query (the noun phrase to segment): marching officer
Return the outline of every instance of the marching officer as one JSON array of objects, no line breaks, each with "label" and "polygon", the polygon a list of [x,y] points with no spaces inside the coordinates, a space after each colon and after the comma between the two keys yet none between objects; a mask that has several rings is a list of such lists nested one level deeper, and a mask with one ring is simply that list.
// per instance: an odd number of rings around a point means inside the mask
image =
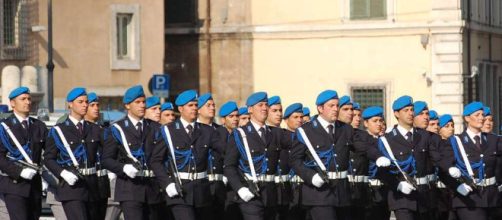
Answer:
[{"label": "marching officer", "polygon": [[102,163],[105,168],[116,175],[115,196],[115,201],[120,203],[125,219],[158,219],[161,212],[162,204],[163,200],[160,188],[148,163],[151,157],[148,153],[148,149],[153,144],[148,142],[161,124],[145,118],[145,95],[142,86],[138,85],[130,88],[124,93],[123,103],[127,111],[127,115],[110,126],[104,135],[105,143]]},{"label": "marching officer", "polygon": [[269,110],[267,93],[263,92],[256,92],[249,96],[246,103],[250,117],[250,122],[234,131],[226,149],[224,164],[224,173],[228,180],[232,188],[238,195],[234,200],[239,206],[245,220],[264,219],[275,219],[277,202],[277,190],[275,182],[280,151],[281,151],[281,140],[282,133],[281,129],[265,125]]},{"label": "marching officer", "polygon": [[303,182],[300,177],[296,175],[289,165],[289,153],[293,144],[293,141],[296,139],[295,130],[303,124],[303,107],[301,103],[294,103],[286,107],[283,118],[285,121],[286,127],[283,131],[283,146],[285,146],[281,151],[280,155],[279,166],[281,175],[278,187],[279,195],[278,200],[282,202],[283,206],[285,206],[285,213],[282,214],[280,219],[303,220],[306,216],[306,210],[301,204],[301,189]]},{"label": "marching officer", "polygon": [[303,116],[304,114],[303,119],[304,123],[306,123],[310,121],[310,109],[307,107],[303,107],[302,112],[303,110]]},{"label": "marching officer", "polygon": [[458,219],[463,220],[477,219],[484,220],[489,219],[491,209],[498,207],[499,192],[501,188],[500,170],[502,170],[500,154],[501,145],[498,137],[490,133],[481,132],[484,123],[483,106],[482,102],[472,102],[465,106],[462,114],[467,128],[460,134],[449,137],[447,141],[442,142],[441,151],[442,158],[440,163],[443,170],[450,174],[450,178],[446,178],[444,182],[448,187],[455,192],[452,201],[452,207],[456,211]]},{"label": "marching officer", "polygon": [[171,209],[175,219],[185,220],[196,219],[214,219],[214,214],[211,209],[213,200],[210,191],[210,184],[208,178],[208,160],[209,150],[213,150],[220,153],[224,145],[218,143],[218,139],[217,134],[211,126],[196,122],[197,116],[197,93],[193,90],[187,90],[178,95],[175,102],[180,113],[180,118],[174,122],[163,126],[158,130],[152,151],[152,156],[151,165],[162,188],[165,189],[165,195],[167,204]]},{"label": "marching officer", "polygon": [[248,112],[248,108],[244,106],[244,107],[239,108],[239,127],[247,125],[250,120],[250,116]]},{"label": "marching officer", "polygon": [[14,220],[21,219],[39,219],[41,212],[42,189],[40,172],[41,152],[45,147],[47,132],[45,124],[37,119],[29,117],[30,108],[32,103],[29,89],[26,87],[20,87],[13,90],[9,95],[10,104],[13,111],[11,115],[0,123],[0,193],[3,194],[10,219]]},{"label": "marching officer", "polygon": [[198,115],[197,122],[208,125],[214,128],[220,127],[219,126],[219,125],[213,122],[216,114],[216,106],[211,93],[205,93],[199,97],[197,101]]},{"label": "marching officer", "polygon": [[[98,207],[97,214],[98,219],[105,219],[107,208],[108,200],[110,196],[110,182],[108,176],[107,170],[103,168],[101,163],[103,151],[102,152],[103,148],[101,147],[98,152],[96,156],[96,171],[98,179],[99,201],[96,202]],[[95,92],[89,92],[88,95],[88,102],[89,104],[87,112],[84,118],[87,122],[93,123],[99,126],[101,135],[104,131],[104,128],[98,124],[100,115],[100,111],[99,98]]]},{"label": "marching officer", "polygon": [[70,219],[99,219],[99,210],[103,209],[97,206],[102,205],[97,203],[100,199],[96,171],[97,155],[101,147],[101,130],[99,126],[84,120],[88,107],[88,98],[85,88],[74,88],[68,94],[66,99],[70,112],[66,120],[57,124],[50,130],[47,141],[47,147],[44,153],[44,162],[47,168],[54,174],[59,177],[59,185],[56,191],[56,198],[61,201],[67,218]]},{"label": "marching officer", "polygon": [[[219,115],[221,119],[222,126],[218,127],[216,130],[221,141],[227,145],[229,141],[232,137],[231,135],[232,131],[238,127],[239,121],[239,113],[237,104],[233,101],[229,101],[221,106],[219,111]],[[217,200],[222,200],[225,204],[225,209],[223,217],[225,219],[233,220],[242,219],[242,214],[241,214],[237,203],[233,201],[233,197],[237,196],[228,183],[228,179],[224,176],[222,177],[224,185],[223,187],[223,191],[214,189],[213,197]]]},{"label": "marching officer", "polygon": [[166,102],[161,105],[161,119],[160,124],[164,125],[172,122],[175,121],[176,118],[173,105],[171,102]]},{"label": "marching officer", "polygon": [[429,122],[426,130],[433,133],[438,134],[439,132],[439,120],[438,113],[434,110],[430,110],[429,113]]},{"label": "marching officer", "polygon": [[152,96],[147,98],[146,97],[145,103],[146,111],[145,109],[145,114],[144,118],[147,119],[154,121],[158,123],[160,122],[161,118],[161,107],[160,98],[156,96]]},{"label": "marching officer", "polygon": [[362,117],[362,110],[359,103],[355,102],[353,102],[353,119],[351,124],[353,128],[360,128],[361,121]]},{"label": "marching officer", "polygon": [[267,125],[279,128],[281,124],[283,115],[283,110],[281,102],[281,98],[278,96],[273,96],[268,99],[268,105],[269,107],[267,119],[266,123]]},{"label": "marching officer", "polygon": [[452,117],[450,114],[445,114],[440,116],[438,122],[439,120],[438,126],[439,124],[439,135],[440,135],[442,140],[446,140],[451,136],[453,135],[455,131],[453,118]]},{"label": "marching officer", "polygon": [[[453,220],[457,219],[454,210],[452,210],[451,205],[452,195],[452,191],[446,187],[446,186],[442,181],[438,181],[436,185],[439,192],[438,195],[438,219],[444,219]],[[444,114],[438,118],[439,134],[441,138],[441,141],[447,141],[449,137],[453,136],[455,131],[453,117],[449,114]],[[443,143],[440,148],[445,146]]]},{"label": "marching officer", "polygon": [[380,138],[378,144],[378,148],[380,152],[393,162],[391,168],[379,169],[377,172],[378,177],[387,185],[389,190],[387,198],[390,210],[394,211],[397,220],[414,219],[429,219],[434,217],[434,213],[437,203],[432,186],[435,182],[435,165],[439,160],[436,143],[431,136],[430,132],[413,126],[413,122],[419,119],[417,125],[426,126],[428,122],[428,112],[424,112],[424,108],[419,108],[417,112],[422,113],[424,117],[414,116],[414,107],[412,98],[408,96],[401,96],[393,102],[392,108],[398,124],[393,127],[391,131]]},{"label": "marching officer", "polygon": [[414,116],[413,121],[413,126],[425,130],[429,124],[430,119],[430,115],[427,103],[423,101],[417,101],[413,103]]},{"label": "marching officer", "polygon": [[494,126],[493,116],[490,108],[485,106],[483,109],[484,121],[483,125],[482,132],[489,133],[493,133],[493,124]]}]

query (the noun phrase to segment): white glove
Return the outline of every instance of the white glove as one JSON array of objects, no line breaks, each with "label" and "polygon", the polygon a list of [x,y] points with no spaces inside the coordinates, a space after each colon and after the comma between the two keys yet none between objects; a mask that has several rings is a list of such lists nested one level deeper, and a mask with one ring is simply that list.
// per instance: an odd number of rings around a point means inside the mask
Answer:
[{"label": "white glove", "polygon": [[501,192],[502,192],[502,185],[499,185],[498,187],[498,191]]},{"label": "white glove", "polygon": [[252,193],[251,192],[247,187],[243,187],[239,189],[237,193],[238,193],[239,197],[244,201],[247,202],[251,200],[253,197],[254,199],[254,194]]},{"label": "white glove", "polygon": [[166,190],[167,195],[171,198],[175,197],[175,196],[179,195],[178,191],[176,189],[175,183],[171,183],[166,187],[165,191]]},{"label": "white glove", "polygon": [[323,186],[325,182],[323,180],[319,175],[319,174],[316,173],[313,177],[312,180],[312,184],[318,188],[322,187],[322,184]]},{"label": "white glove", "polygon": [[60,174],[61,177],[71,186],[72,186],[78,181],[78,177],[74,174],[66,170],[63,170]]},{"label": "white glove", "polygon": [[107,175],[110,181],[114,180],[115,178],[116,180],[117,175],[114,173],[108,171]]},{"label": "white glove", "polygon": [[42,191],[45,192],[46,192],[49,186],[48,182],[44,179],[42,179]]},{"label": "white glove", "polygon": [[376,165],[379,167],[387,167],[391,165],[391,161],[387,158],[382,156],[383,157],[379,157],[376,161]]},{"label": "white glove", "polygon": [[405,181],[401,181],[399,184],[397,189],[404,194],[408,195],[409,194],[414,190],[416,190],[416,188],[412,186],[412,185]]},{"label": "white glove", "polygon": [[465,196],[466,196],[470,193],[468,192],[472,192],[473,190],[471,187],[464,183],[463,183],[457,187],[457,192],[462,195]]},{"label": "white glove", "polygon": [[138,171],[134,166],[130,164],[126,164],[125,166],[124,164],[123,171],[124,173],[131,178],[135,178],[138,172]]},{"label": "white glove", "polygon": [[227,177],[225,176],[223,176],[222,180],[225,186],[227,185],[228,181]]},{"label": "white glove", "polygon": [[461,171],[456,167],[450,167],[448,171],[450,176],[454,178],[459,178],[461,175]]},{"label": "white glove", "polygon": [[22,169],[22,170],[20,174],[21,177],[27,180],[30,180],[36,175],[37,171],[33,169],[29,168],[26,168]]}]

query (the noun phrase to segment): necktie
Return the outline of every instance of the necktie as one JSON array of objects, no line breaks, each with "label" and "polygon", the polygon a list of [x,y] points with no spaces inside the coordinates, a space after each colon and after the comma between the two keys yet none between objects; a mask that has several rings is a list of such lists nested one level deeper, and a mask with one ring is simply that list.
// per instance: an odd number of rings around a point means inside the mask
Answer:
[{"label": "necktie", "polygon": [[334,139],[334,127],[331,123],[329,126],[328,124],[328,132],[333,139]]},{"label": "necktie", "polygon": [[188,131],[188,135],[191,139],[192,138],[193,132],[193,126],[190,124],[186,126],[186,128]]},{"label": "necktie", "polygon": [[80,122],[78,122],[77,125],[77,129],[82,136],[83,133],[83,124]]},{"label": "necktie", "polygon": [[408,143],[412,144],[413,140],[412,139],[412,134],[409,130],[406,134],[407,140]]},{"label": "necktie", "polygon": [[262,127],[259,129],[260,133],[260,138],[262,139],[265,144],[266,142],[266,133],[265,133],[266,131],[264,127]]},{"label": "necktie", "polygon": [[475,144],[476,148],[480,151],[481,149],[481,145],[480,136],[476,135],[475,137],[474,135]]},{"label": "necktie", "polygon": [[28,130],[29,129],[28,125],[29,127],[28,122],[26,119],[22,121],[22,125],[25,130]]},{"label": "necktie", "polygon": [[136,124],[137,131],[138,131],[141,136],[142,134],[142,129],[143,131],[142,124],[143,123],[139,122]]}]

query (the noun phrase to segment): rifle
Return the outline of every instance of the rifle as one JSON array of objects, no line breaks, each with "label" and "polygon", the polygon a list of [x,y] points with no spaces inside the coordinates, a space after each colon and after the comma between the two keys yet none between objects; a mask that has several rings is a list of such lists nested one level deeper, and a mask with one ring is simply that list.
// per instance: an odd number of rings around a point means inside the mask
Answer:
[{"label": "rifle", "polygon": [[474,190],[478,190],[479,187],[478,186],[474,181],[474,179],[472,178],[461,175],[459,178],[459,180],[460,182],[465,184],[469,186]]},{"label": "rifle", "polygon": [[182,182],[177,171],[174,166],[176,166],[175,160],[174,158],[171,160],[169,160],[170,162],[169,166],[173,175],[173,179],[175,184],[176,191],[177,191],[179,196],[182,198],[183,198]]},{"label": "rifle", "polygon": [[33,164],[26,162],[22,160],[17,160],[14,158],[10,156],[7,156],[7,158],[11,159],[13,162],[20,166],[24,168],[29,168],[33,169],[37,171],[37,173],[41,174],[43,170],[43,168],[35,164]]},{"label": "rifle", "polygon": [[410,184],[416,189],[418,189],[418,185],[415,179],[411,177],[405,172],[404,172],[401,168],[397,163],[396,161],[395,164],[401,174],[406,182]]},{"label": "rifle", "polygon": [[[330,184],[330,181],[328,176],[327,171],[323,171],[319,166],[320,165],[316,165],[315,167],[314,165],[314,169],[316,172],[321,178],[324,182],[328,184],[329,182]],[[308,155],[309,155],[311,160],[315,161],[314,157],[309,153]]]},{"label": "rifle", "polygon": [[253,193],[256,198],[260,197],[260,190],[257,182],[255,182],[251,180],[247,180],[247,179],[243,172],[240,168],[237,168],[240,174],[244,180],[246,180],[249,190]]}]

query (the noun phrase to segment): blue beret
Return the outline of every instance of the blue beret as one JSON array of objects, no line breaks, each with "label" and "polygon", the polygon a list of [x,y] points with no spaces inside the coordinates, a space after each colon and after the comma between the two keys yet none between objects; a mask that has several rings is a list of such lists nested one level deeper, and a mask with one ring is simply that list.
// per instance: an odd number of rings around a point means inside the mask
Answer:
[{"label": "blue beret", "polygon": [[90,103],[94,102],[98,102],[99,100],[99,98],[95,92],[90,92],[92,93],[88,93],[88,102]]},{"label": "blue beret", "polygon": [[186,90],[178,95],[175,101],[175,104],[178,106],[182,106],[192,101],[197,101],[197,92],[194,90]]},{"label": "blue beret", "polygon": [[486,116],[491,116],[492,115],[491,110],[490,108],[485,106],[484,108],[483,106],[483,114],[486,118]]},{"label": "blue beret", "polygon": [[219,116],[221,117],[225,117],[235,111],[237,111],[239,110],[237,105],[236,102],[232,101],[229,101],[222,105],[219,111]]},{"label": "blue beret", "polygon": [[0,113],[8,113],[9,108],[8,105],[2,104],[0,104]]},{"label": "blue beret", "polygon": [[206,105],[206,102],[213,99],[211,93],[206,93],[202,95],[198,98],[198,108],[201,108],[205,103]]},{"label": "blue beret", "polygon": [[453,121],[452,116],[449,114],[445,114],[439,117],[439,126],[440,128],[444,127],[447,123],[451,121],[452,123]]},{"label": "blue beret", "polygon": [[303,105],[300,103],[295,103],[290,105],[285,109],[285,111],[283,117],[285,119],[289,117],[292,114],[296,112],[303,113]]},{"label": "blue beret", "polygon": [[423,111],[429,108],[428,107],[428,106],[426,102],[422,101],[417,101],[413,103],[414,109],[414,115],[417,116]]},{"label": "blue beret", "polygon": [[146,98],[146,109],[153,107],[157,105],[160,105],[160,98],[156,96],[153,96]]},{"label": "blue beret", "polygon": [[131,87],[128,89],[127,89],[123,98],[123,102],[124,104],[128,104],[132,102],[136,99],[140,97],[144,97],[145,95],[143,89],[144,88],[140,85],[136,85],[136,86]]},{"label": "blue beret", "polygon": [[75,87],[77,88],[74,88],[68,93],[67,98],[67,102],[71,102],[78,98],[78,97],[82,96],[87,95],[86,92],[85,88],[79,87]]},{"label": "blue beret", "polygon": [[304,116],[310,116],[310,109],[307,107],[303,107],[302,111],[303,111]]},{"label": "blue beret", "polygon": [[9,100],[11,100],[22,94],[30,94],[30,92],[29,88],[25,87],[19,87],[15,89],[11,91],[11,92],[8,97],[9,97]]},{"label": "blue beret", "polygon": [[413,104],[413,99],[409,96],[405,95],[400,97],[394,101],[392,107],[393,111],[398,111],[408,106],[412,106]]},{"label": "blue beret", "polygon": [[352,105],[353,103],[352,104],[350,96],[344,95],[346,96],[342,96],[339,100],[339,107],[342,107],[344,105]]},{"label": "blue beret", "polygon": [[243,115],[250,114],[248,112],[248,108],[244,106],[244,107],[239,108],[239,109],[238,112],[239,110],[239,115]]},{"label": "blue beret", "polygon": [[338,95],[336,91],[332,90],[326,90],[322,92],[317,96],[316,103],[317,106],[322,105],[328,101],[332,99],[338,99]]},{"label": "blue beret", "polygon": [[170,102],[166,102],[162,104],[161,107],[161,112],[167,110],[174,110],[173,104]]},{"label": "blue beret", "polygon": [[361,110],[360,104],[357,102],[353,102],[353,109],[356,110]]},{"label": "blue beret", "polygon": [[438,115],[436,111],[434,110],[430,110],[429,112],[430,120],[438,120]]},{"label": "blue beret", "polygon": [[270,106],[278,104],[281,104],[281,98],[278,96],[273,96],[269,98],[268,101],[268,105]]},{"label": "blue beret", "polygon": [[483,110],[484,105],[480,102],[472,102],[468,104],[464,107],[463,114],[463,116],[468,116],[475,112],[479,110]]},{"label": "blue beret", "polygon": [[267,102],[268,104],[268,100],[267,93],[265,92],[258,92],[251,94],[248,98],[245,104],[249,107],[254,105],[260,102]]},{"label": "blue beret", "polygon": [[383,114],[383,108],[378,106],[371,106],[367,108],[362,112],[362,118],[365,120],[369,119],[373,117],[384,117]]}]

